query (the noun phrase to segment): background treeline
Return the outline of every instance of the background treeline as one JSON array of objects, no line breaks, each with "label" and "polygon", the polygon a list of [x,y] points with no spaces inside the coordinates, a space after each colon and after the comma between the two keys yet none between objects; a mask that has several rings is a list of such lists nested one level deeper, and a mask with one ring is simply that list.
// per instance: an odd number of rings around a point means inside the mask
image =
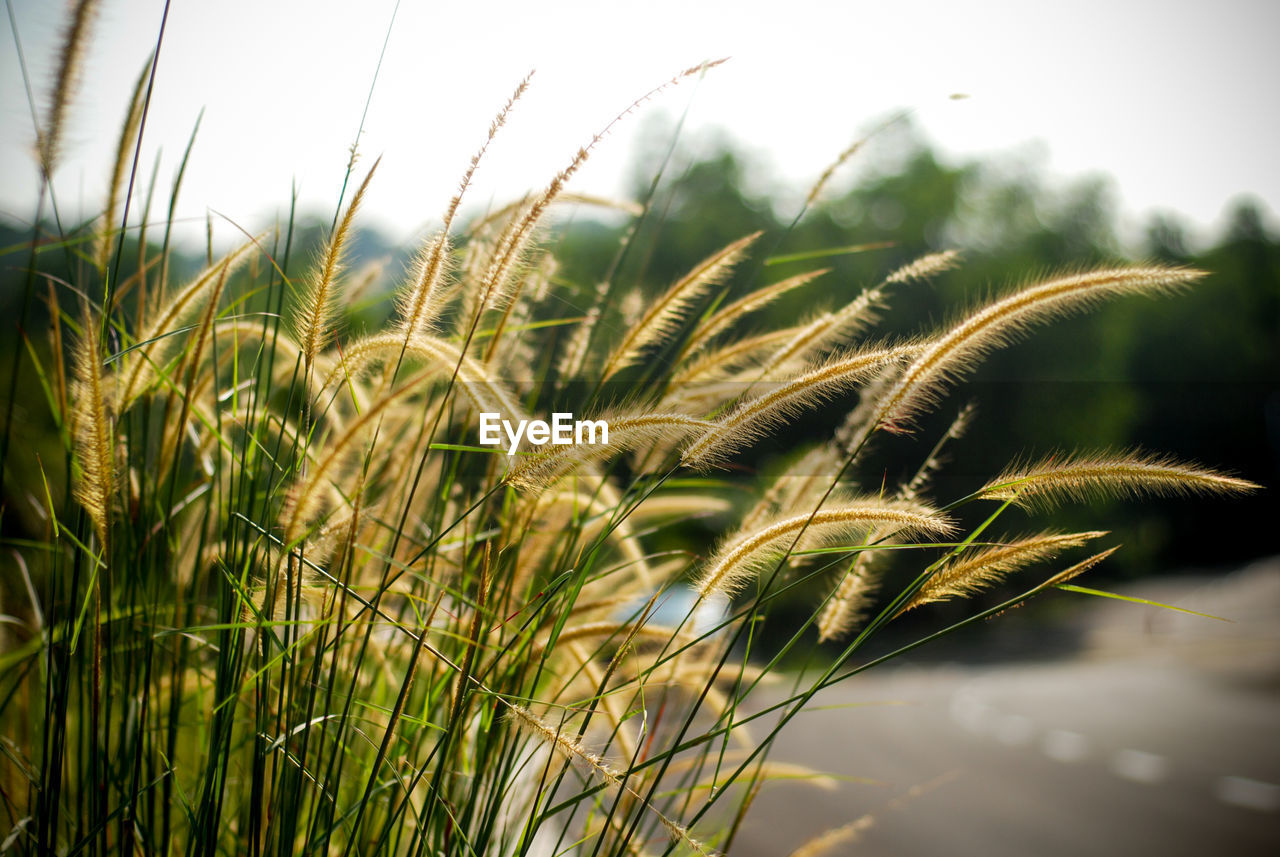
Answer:
[{"label": "background treeline", "polygon": [[[663,289],[711,252],[757,229],[765,232],[751,260],[736,272],[723,301],[798,272],[828,267],[830,272],[766,310],[794,320],[845,303],[901,265],[933,250],[960,249],[961,265],[922,284],[898,287],[869,338],[887,338],[931,330],[986,294],[1051,271],[1146,258],[1204,268],[1212,275],[1187,294],[1156,301],[1122,301],[1039,330],[1034,337],[991,356],[920,432],[935,437],[964,402],[975,402],[977,422],[954,448],[934,494],[943,502],[965,494],[1013,459],[1052,451],[1140,446],[1214,466],[1268,486],[1260,495],[1232,501],[1154,500],[1056,512],[1060,526],[1087,529],[1104,519],[1126,547],[1108,567],[1113,575],[1227,566],[1277,551],[1271,537],[1280,509],[1274,490],[1280,465],[1280,241],[1255,203],[1238,201],[1209,247],[1195,244],[1175,218],[1154,218],[1138,242],[1121,240],[1115,201],[1105,179],[1051,185],[1036,167],[1006,159],[950,164],[940,158],[909,123],[902,121],[880,134],[802,211],[803,192],[772,190],[768,169],[730,142],[718,141],[693,153],[671,146],[669,128],[654,132],[635,163],[632,197],[645,206],[639,219],[583,207],[562,218],[548,241],[560,264],[555,276],[565,300],[547,317],[575,318],[603,279],[650,294]],[[30,471],[62,459],[38,374],[23,370],[15,389],[15,442],[46,456],[8,455],[2,527],[7,539],[37,531],[37,498],[16,495],[46,481],[55,495],[65,486],[65,474]],[[398,279],[413,248],[395,248],[374,231],[357,234],[352,252],[358,285],[347,323],[372,324],[390,312],[385,293]],[[38,354],[48,354],[49,313],[41,294],[83,261],[90,245],[73,240],[43,242],[38,257],[39,276],[26,315],[27,344]],[[30,231],[0,224],[0,308],[9,331],[20,316],[29,254]],[[306,268],[329,225],[326,219],[298,219],[289,242],[275,244],[275,258],[294,276]],[[896,456],[891,445],[873,452],[888,486],[919,465],[917,443],[910,457]],[[841,402],[792,428],[821,441],[853,402]],[[202,254],[189,252],[172,262],[177,278],[202,264]],[[0,351],[0,381],[7,389],[15,351],[9,342]],[[133,276],[136,249],[126,252],[117,282]]]}]

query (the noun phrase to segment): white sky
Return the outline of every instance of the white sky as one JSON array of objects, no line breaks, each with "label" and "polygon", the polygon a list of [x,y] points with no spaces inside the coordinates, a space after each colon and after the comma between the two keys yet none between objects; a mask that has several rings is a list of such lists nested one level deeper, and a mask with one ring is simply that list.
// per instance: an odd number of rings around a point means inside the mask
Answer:
[{"label": "white sky", "polygon": [[[1040,140],[1054,176],[1102,172],[1114,175],[1128,217],[1172,209],[1201,225],[1213,224],[1231,198],[1247,192],[1280,211],[1280,122],[1276,115],[1280,62],[1280,3],[1263,0],[1076,0],[1072,2],[724,2],[507,2],[402,2],[360,143],[364,167],[385,156],[367,204],[368,219],[402,241],[439,216],[495,111],[525,72],[537,69],[533,85],[483,166],[470,203],[506,202],[546,182],[591,135],[636,96],[703,58],[733,57],[697,84],[687,83],[662,95],[608,139],[570,189],[613,196],[622,193],[634,135],[649,115],[689,113],[689,129],[722,128],[802,189],[871,121],[908,106],[933,142],[951,157],[1022,150]],[[160,183],[168,184],[201,106],[207,110],[183,190],[180,216],[192,218],[191,236],[201,236],[206,209],[248,225],[287,208],[292,180],[299,184],[303,206],[332,211],[395,0],[173,0],[143,151],[148,169],[162,148]],[[164,0],[115,0],[104,5],[66,136],[64,163],[56,177],[60,206],[98,205],[130,88],[157,33]],[[31,124],[12,35],[6,23],[0,65],[0,215],[29,218],[36,189]],[[64,5],[40,0],[10,0],[43,109]]]}]

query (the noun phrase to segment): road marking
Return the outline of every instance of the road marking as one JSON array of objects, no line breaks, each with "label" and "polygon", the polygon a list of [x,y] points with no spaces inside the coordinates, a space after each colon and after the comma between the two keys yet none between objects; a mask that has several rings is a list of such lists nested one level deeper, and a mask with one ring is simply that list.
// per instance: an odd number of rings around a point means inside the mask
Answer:
[{"label": "road marking", "polygon": [[1265,812],[1274,812],[1280,809],[1280,786],[1262,781],[1238,776],[1223,776],[1214,783],[1214,794],[1221,802],[1235,806]]},{"label": "road marking", "polygon": [[1042,739],[1041,748],[1045,755],[1056,761],[1064,763],[1075,763],[1085,758],[1089,752],[1089,746],[1087,738],[1080,733],[1059,729],[1054,729],[1047,732]]},{"label": "road marking", "polygon": [[1167,778],[1172,767],[1165,757],[1149,752],[1126,748],[1115,753],[1111,760],[1110,769],[1116,776],[1136,782],[1147,784],[1157,783]]}]

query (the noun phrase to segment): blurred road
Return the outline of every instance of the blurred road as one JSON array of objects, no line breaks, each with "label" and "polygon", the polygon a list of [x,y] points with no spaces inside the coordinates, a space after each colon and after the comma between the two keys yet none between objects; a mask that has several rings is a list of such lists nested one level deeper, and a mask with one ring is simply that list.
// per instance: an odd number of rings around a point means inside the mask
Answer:
[{"label": "blurred road", "polygon": [[1110,601],[1096,601],[1082,619],[1086,644],[1080,656],[1054,662],[982,667],[920,666],[874,672],[823,692],[814,703],[827,708],[799,715],[784,731],[771,758],[855,779],[828,790],[792,781],[766,785],[730,853],[736,857],[784,856],[820,832],[872,815],[854,841],[828,854],[1003,857],[1280,855],[1280,560],[1270,560],[1221,579],[1150,581],[1133,588],[1143,596],[1233,619],[1227,623]]}]

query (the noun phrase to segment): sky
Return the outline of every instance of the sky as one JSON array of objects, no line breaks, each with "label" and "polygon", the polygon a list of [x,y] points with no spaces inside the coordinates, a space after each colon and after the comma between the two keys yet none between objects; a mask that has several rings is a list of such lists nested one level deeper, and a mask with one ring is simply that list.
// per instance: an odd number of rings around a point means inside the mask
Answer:
[{"label": "sky", "polygon": [[[569,190],[613,197],[626,195],[628,170],[643,130],[684,117],[684,137],[695,141],[723,132],[800,195],[841,150],[887,114],[907,108],[930,141],[951,161],[996,154],[1030,158],[1059,180],[1098,173],[1113,177],[1126,220],[1137,225],[1153,212],[1175,212],[1203,230],[1214,227],[1233,198],[1248,194],[1280,212],[1280,120],[1275,109],[1280,70],[1280,4],[1265,0],[1057,2],[818,2],[811,0],[712,2],[425,2],[385,0],[171,0],[141,158],[163,188],[171,181],[198,115],[204,113],[177,212],[187,236],[201,241],[208,212],[222,235],[285,212],[295,187],[303,208],[332,212],[363,116],[357,173],[383,157],[365,206],[365,220],[403,242],[438,221],[492,117],[518,82],[533,69],[532,85],[487,155],[468,198],[474,208],[505,203],[544,185],[591,137],[636,98],[690,65],[727,56],[730,61],[649,100],[603,141]],[[69,212],[97,210],[132,84],[158,37],[164,0],[104,2],[72,110],[55,187],[60,208]],[[45,109],[65,7],[57,2],[11,0],[0,55],[0,217],[29,220],[37,190],[31,112],[18,61],[18,42],[33,82],[37,112]]]}]

